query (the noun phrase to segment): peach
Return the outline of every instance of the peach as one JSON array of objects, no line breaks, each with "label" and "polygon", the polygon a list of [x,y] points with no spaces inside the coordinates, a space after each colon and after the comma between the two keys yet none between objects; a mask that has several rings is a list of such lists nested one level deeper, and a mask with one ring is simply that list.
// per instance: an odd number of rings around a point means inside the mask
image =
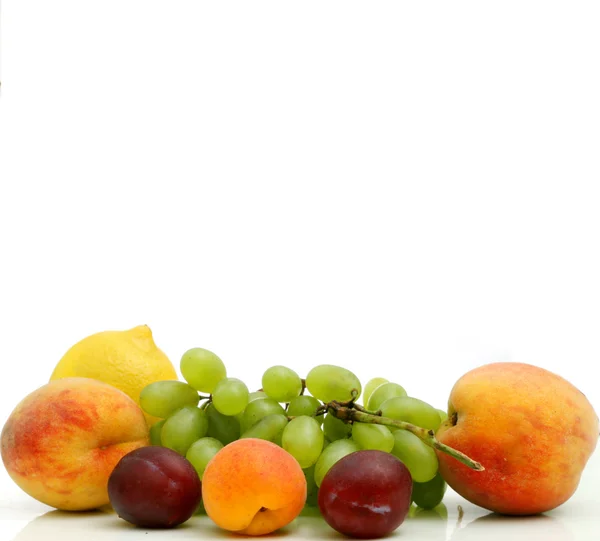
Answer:
[{"label": "peach", "polygon": [[437,431],[438,440],[461,451],[482,464],[485,470],[480,472],[470,469],[445,453],[439,452],[440,472],[450,487],[472,503],[501,514],[514,515],[532,515],[551,510],[566,502],[576,491],[582,473],[597,444],[599,425],[598,417],[589,401],[576,387],[558,375],[536,366],[522,363],[491,363],[472,370],[461,377],[453,386],[449,400],[448,418]]},{"label": "peach", "polygon": [[73,377],[53,381],[32,392],[17,405],[4,425],[0,439],[2,460],[11,478],[26,493],[43,503],[58,509],[70,511],[94,509],[109,503],[107,488],[109,476],[120,459],[130,451],[149,444],[149,432],[144,414],[135,401],[117,388],[94,379]]},{"label": "peach", "polygon": [[275,444],[265,440],[250,438],[236,440],[222,448],[208,463],[202,479],[202,498],[207,515],[219,526],[224,529],[246,535],[261,535],[270,533],[288,524],[298,516],[306,502],[307,488],[305,476],[298,462],[286,451]]}]

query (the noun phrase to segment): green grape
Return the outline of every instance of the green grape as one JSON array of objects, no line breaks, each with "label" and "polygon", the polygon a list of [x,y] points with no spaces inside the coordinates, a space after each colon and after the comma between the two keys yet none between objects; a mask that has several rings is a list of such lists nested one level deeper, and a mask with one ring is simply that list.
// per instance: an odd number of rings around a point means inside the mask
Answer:
[{"label": "green grape", "polygon": [[[251,402],[260,398],[269,398],[265,392],[261,391],[252,391],[248,396],[248,405]],[[241,411],[240,412],[235,414],[234,417],[239,421],[240,425],[241,425],[244,418],[244,414],[245,408]]]},{"label": "green grape", "polygon": [[[307,395],[302,395],[292,398],[290,401],[287,410],[287,415],[292,417],[304,415],[311,416],[315,416],[316,411],[322,404],[314,397]],[[322,424],[324,416],[324,412],[314,418],[321,424]]]},{"label": "green grape", "polygon": [[285,415],[285,409],[276,401],[269,398],[264,398],[260,399],[257,399],[249,403],[244,410],[242,419],[240,424],[241,426],[242,433],[244,433],[261,419],[270,414],[279,413]]},{"label": "green grape", "polygon": [[212,401],[216,409],[221,413],[225,415],[232,416],[242,412],[248,403],[249,393],[247,386],[240,380],[236,378],[225,378],[218,382],[212,394]]},{"label": "green grape", "polygon": [[375,377],[368,381],[364,387],[362,401],[365,406],[365,408],[368,403],[369,398],[375,389],[379,386],[390,381],[386,379],[381,377]]},{"label": "green grape", "polygon": [[393,419],[407,422],[423,428],[430,429],[436,431],[439,427],[441,423],[439,414],[436,409],[425,402],[412,397],[404,396],[391,398],[385,401],[380,407],[383,416]]},{"label": "green grape", "polygon": [[206,510],[204,504],[205,503],[201,500],[194,514],[195,515],[202,515],[206,516],[207,515]]},{"label": "green grape", "polygon": [[405,430],[400,429],[393,432],[395,442],[391,453],[401,460],[406,466],[411,474],[413,481],[423,483],[431,480],[436,474],[438,470],[438,460],[434,450],[423,442],[415,435]]},{"label": "green grape", "polygon": [[[268,396],[262,391],[254,391],[249,394],[248,403],[249,403],[255,400],[263,398],[268,398]],[[240,423],[241,424],[243,420],[243,417],[244,411],[242,411],[234,416]]]},{"label": "green grape", "polygon": [[185,406],[166,419],[161,431],[161,439],[162,445],[172,449],[184,456],[192,443],[206,435],[208,428],[208,420],[205,412],[194,406]]},{"label": "green grape", "polygon": [[273,444],[274,443],[280,447],[283,447],[282,436],[283,438],[283,430],[279,432],[273,440]]},{"label": "green grape", "polygon": [[323,429],[325,434],[331,442],[341,439],[349,438],[352,430],[352,425],[349,424],[337,418],[333,414],[329,413],[325,416],[323,423]]},{"label": "green grape", "polygon": [[201,480],[207,465],[212,458],[217,454],[219,450],[223,448],[223,444],[217,439],[210,437],[203,437],[194,442],[189,448],[186,454],[186,459],[190,462],[197,472]]},{"label": "green grape", "polygon": [[369,411],[378,411],[383,403],[390,398],[401,396],[406,396],[407,394],[404,388],[398,384],[389,382],[379,386],[373,391],[366,406]]},{"label": "green grape", "polygon": [[257,438],[275,442],[282,433],[288,422],[287,416],[279,413],[276,413],[265,416],[242,434],[240,438]]},{"label": "green grape", "polygon": [[361,384],[357,376],[347,369],[334,365],[322,364],[311,369],[306,378],[306,386],[312,396],[323,402],[330,402],[334,400],[341,401],[349,401],[352,397],[352,389],[357,391],[356,399],[360,396],[361,390]]},{"label": "green grape", "polygon": [[267,394],[263,391],[255,391],[250,393],[249,392],[249,397],[248,401],[249,403],[253,401],[254,400],[261,398],[268,398]]},{"label": "green grape", "polygon": [[448,419],[448,415],[446,411],[439,409],[435,410],[437,411],[440,417],[441,423],[442,423]]},{"label": "green grape", "polygon": [[432,509],[439,505],[443,499],[447,488],[447,484],[439,472],[431,480],[424,483],[413,482],[412,500],[416,505],[424,509]]},{"label": "green grape", "polygon": [[141,408],[148,414],[160,418],[166,418],[174,412],[184,406],[197,406],[200,398],[198,392],[192,387],[186,383],[174,380],[166,380],[151,383],[142,389],[139,399]]},{"label": "green grape", "polygon": [[307,485],[307,492],[306,501],[305,505],[312,507],[318,507],[318,488],[315,482],[314,474],[315,472],[315,465],[311,466],[311,467],[303,469]]},{"label": "green grape", "polygon": [[182,357],[180,363],[180,371],[184,378],[191,386],[199,391],[212,394],[218,382],[225,378],[227,374],[225,366],[222,360],[211,351],[201,348],[192,348],[185,352]]},{"label": "green grape", "polygon": [[317,421],[313,417],[303,416],[293,418],[288,424],[283,431],[282,438],[282,447],[292,455],[299,463],[302,468],[307,468],[315,464],[323,449],[324,435]]},{"label": "green grape", "polygon": [[221,414],[211,402],[205,409],[208,420],[208,430],[207,435],[218,440],[224,445],[226,445],[238,439],[240,435],[240,422],[234,417]]},{"label": "green grape", "polygon": [[299,396],[302,389],[302,382],[300,376],[293,370],[284,366],[277,365],[267,369],[263,375],[262,380],[262,388],[267,395],[278,402],[288,402],[293,398]]},{"label": "green grape", "polygon": [[150,441],[150,445],[161,446],[161,431],[165,421],[164,419],[153,424],[149,431]]},{"label": "green grape", "polygon": [[315,464],[314,477],[316,485],[320,487],[322,481],[328,471],[337,461],[353,452],[361,450],[356,442],[350,439],[339,439],[341,440],[334,441],[325,448]]},{"label": "green grape", "polygon": [[371,424],[358,422],[354,422],[352,426],[352,438],[358,445],[362,449],[368,449],[384,451],[390,453],[394,445],[394,438],[392,433],[386,426],[375,424]]}]

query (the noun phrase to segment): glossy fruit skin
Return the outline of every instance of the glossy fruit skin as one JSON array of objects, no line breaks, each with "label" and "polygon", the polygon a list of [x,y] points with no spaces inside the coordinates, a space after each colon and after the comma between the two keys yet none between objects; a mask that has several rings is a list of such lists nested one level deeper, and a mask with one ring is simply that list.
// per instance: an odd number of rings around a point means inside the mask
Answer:
[{"label": "glossy fruit skin", "polygon": [[148,528],[173,528],[187,521],[195,512],[201,502],[201,482],[196,471],[187,459],[171,449],[153,446],[138,449],[124,456],[113,470],[108,482],[108,492],[111,505],[119,517],[137,526]]},{"label": "glossy fruit skin", "polygon": [[376,450],[362,450],[350,454],[338,461],[326,474],[319,488],[318,503],[321,513],[328,524],[337,531],[348,536],[358,538],[380,538],[394,531],[402,524],[406,517],[411,504],[412,479],[408,470],[400,460],[388,453]]}]

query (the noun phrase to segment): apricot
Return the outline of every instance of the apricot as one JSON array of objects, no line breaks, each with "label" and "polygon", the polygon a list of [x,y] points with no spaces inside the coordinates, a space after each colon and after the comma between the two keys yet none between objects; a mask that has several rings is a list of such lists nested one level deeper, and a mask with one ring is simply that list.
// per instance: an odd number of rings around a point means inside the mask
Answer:
[{"label": "apricot", "polygon": [[453,386],[449,400],[448,418],[438,430],[436,436],[439,441],[457,449],[483,465],[485,471],[473,471],[447,454],[438,452],[441,474],[450,487],[470,502],[497,513],[509,515],[530,515],[546,512],[566,502],[576,491],[583,471],[597,444],[599,425],[598,417],[588,399],[572,384],[558,375],[531,364],[502,362],[484,365],[465,374]]},{"label": "apricot", "polygon": [[232,442],[219,451],[208,464],[202,479],[202,498],[207,515],[221,528],[246,535],[261,535],[270,533],[287,525],[299,515],[305,503],[307,494],[307,483],[303,472],[298,462],[286,451],[274,443],[264,440],[252,438],[247,438]]},{"label": "apricot", "polygon": [[120,459],[130,451],[149,444],[148,426],[143,412],[134,400],[112,385],[90,378],[73,377],[55,380],[33,391],[16,406],[3,427],[1,438],[1,452],[3,462],[9,475],[22,490],[42,503],[58,509],[70,511],[94,509],[109,503],[107,488],[109,476]]}]

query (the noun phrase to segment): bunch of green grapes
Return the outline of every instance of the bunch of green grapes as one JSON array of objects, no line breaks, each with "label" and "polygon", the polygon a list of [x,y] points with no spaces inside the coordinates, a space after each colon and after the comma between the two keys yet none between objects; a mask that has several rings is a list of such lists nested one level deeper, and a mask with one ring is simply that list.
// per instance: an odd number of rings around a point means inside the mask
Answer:
[{"label": "bunch of green grapes", "polygon": [[161,381],[148,385],[140,394],[140,403],[145,412],[161,419],[150,428],[151,443],[171,448],[186,457],[193,464],[201,479],[208,462],[226,445],[240,438],[258,438],[270,441],[282,447],[296,459],[305,473],[308,489],[307,506],[316,506],[319,486],[329,469],[344,456],[361,449],[374,449],[393,454],[406,465],[413,479],[413,501],[420,507],[433,508],[442,501],[447,486],[438,472],[438,460],[434,450],[409,431],[384,425],[359,422],[346,423],[323,406],[331,401],[357,403],[362,391],[361,409],[387,418],[411,423],[422,428],[436,430],[447,416],[444,412],[419,399],[409,396],[402,386],[383,378],[373,378],[363,388],[357,376],[347,369],[334,365],[324,364],[312,368],[304,380],[291,368],[279,365],[268,368],[262,376],[262,389],[252,393],[241,380],[228,376],[224,363],[216,354],[201,348],[187,350],[181,359],[180,368],[185,381]]}]

